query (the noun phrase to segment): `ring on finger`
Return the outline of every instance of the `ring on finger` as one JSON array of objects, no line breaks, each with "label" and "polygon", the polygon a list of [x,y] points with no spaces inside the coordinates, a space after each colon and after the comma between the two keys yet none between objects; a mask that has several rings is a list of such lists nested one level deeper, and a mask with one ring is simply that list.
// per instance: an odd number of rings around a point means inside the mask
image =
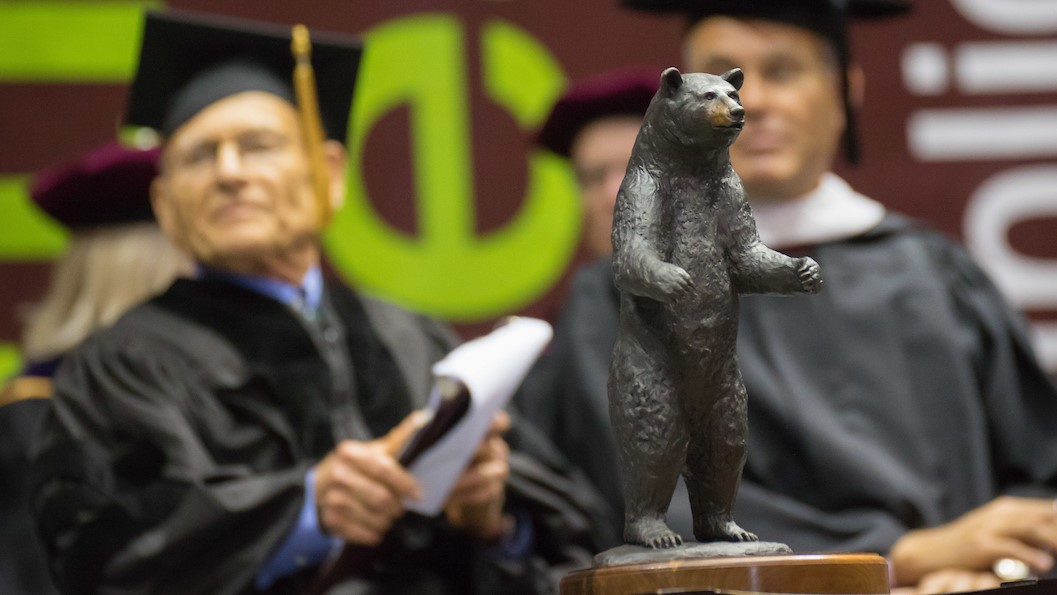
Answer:
[{"label": "ring on finger", "polygon": [[1024,562],[1018,559],[1012,558],[1002,558],[995,561],[992,567],[992,571],[998,578],[1004,582],[1023,580],[1027,578],[1031,575],[1031,571],[1028,565]]}]

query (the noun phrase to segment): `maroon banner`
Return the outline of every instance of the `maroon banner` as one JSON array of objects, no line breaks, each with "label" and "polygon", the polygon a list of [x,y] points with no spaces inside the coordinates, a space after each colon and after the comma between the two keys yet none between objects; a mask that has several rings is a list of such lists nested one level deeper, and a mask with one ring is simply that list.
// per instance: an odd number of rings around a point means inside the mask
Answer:
[{"label": "maroon banner", "polygon": [[[1035,318],[1040,349],[1051,370],[1057,365],[1057,194],[1057,0],[918,0],[913,17],[855,26],[853,51],[867,73],[866,98],[860,116],[864,163],[855,168],[840,163],[836,169],[861,192],[963,240],[1015,304]],[[168,5],[285,23],[302,22],[315,29],[360,33],[415,15],[446,15],[459,25],[465,63],[475,220],[474,232],[480,235],[502,229],[517,217],[527,192],[530,143],[524,125],[487,92],[482,37],[488,27],[501,22],[534,39],[551,53],[568,81],[628,64],[661,68],[680,63],[681,20],[630,12],[616,7],[616,0],[396,0],[385,2],[316,1],[309,5],[279,1],[183,0]],[[117,83],[0,81],[0,175],[23,175],[112,138],[124,107],[124,85]],[[365,142],[363,173],[372,204],[385,222],[411,237],[422,231],[414,156],[417,139],[410,133],[416,108],[412,104],[383,116],[372,128]],[[46,283],[46,266],[9,259],[0,263],[0,341],[17,342],[20,310],[39,297]],[[527,305],[515,309],[551,318],[562,296],[562,275]],[[467,335],[478,333],[490,320],[461,326]],[[580,258],[572,256],[565,268],[575,267]],[[403,67],[414,71],[417,62],[410,60]]]}]

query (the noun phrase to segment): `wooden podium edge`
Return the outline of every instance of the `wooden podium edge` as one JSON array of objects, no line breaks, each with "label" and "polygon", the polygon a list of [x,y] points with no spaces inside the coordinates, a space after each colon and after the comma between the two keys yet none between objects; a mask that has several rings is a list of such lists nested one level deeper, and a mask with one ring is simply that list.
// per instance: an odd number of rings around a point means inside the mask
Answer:
[{"label": "wooden podium edge", "polygon": [[772,556],[756,556],[675,560],[592,568],[572,572],[561,580],[560,595],[639,595],[662,592],[677,593],[681,591],[730,590],[764,593],[838,595],[885,595],[890,592],[887,560],[876,554],[791,554]]}]

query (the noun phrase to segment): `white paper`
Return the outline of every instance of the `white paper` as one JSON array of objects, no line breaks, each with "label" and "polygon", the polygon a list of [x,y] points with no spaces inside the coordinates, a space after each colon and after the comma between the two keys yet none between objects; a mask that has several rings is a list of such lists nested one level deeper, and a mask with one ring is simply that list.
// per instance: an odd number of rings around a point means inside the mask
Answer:
[{"label": "white paper", "polygon": [[[420,502],[406,501],[405,507],[428,516],[440,513],[453,486],[469,462],[498,412],[504,408],[532,366],[551,340],[553,332],[549,323],[538,319],[519,317],[486,335],[462,344],[433,366],[434,377],[447,376],[461,380],[468,388],[471,398],[469,411],[449,432],[411,464],[409,470],[421,483],[423,498]],[[437,394],[435,390],[429,408],[435,411]]]}]

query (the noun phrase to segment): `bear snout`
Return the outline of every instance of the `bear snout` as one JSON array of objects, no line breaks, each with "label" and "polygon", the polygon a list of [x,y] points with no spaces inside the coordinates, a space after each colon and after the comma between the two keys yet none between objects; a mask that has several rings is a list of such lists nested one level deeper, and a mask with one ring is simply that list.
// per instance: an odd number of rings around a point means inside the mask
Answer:
[{"label": "bear snout", "polygon": [[744,122],[744,108],[737,106],[728,110],[724,110],[715,112],[710,115],[709,120],[710,125],[715,128],[732,128],[739,129],[743,128]]}]

